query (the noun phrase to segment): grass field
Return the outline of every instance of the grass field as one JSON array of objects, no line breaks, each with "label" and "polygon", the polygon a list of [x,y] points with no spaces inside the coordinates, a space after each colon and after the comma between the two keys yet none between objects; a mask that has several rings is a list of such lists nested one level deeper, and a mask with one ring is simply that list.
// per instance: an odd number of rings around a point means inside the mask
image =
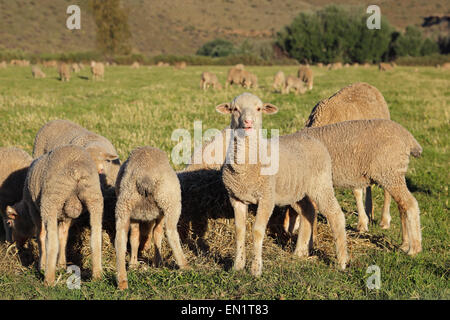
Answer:
[{"label": "grass field", "polygon": [[[229,268],[234,257],[234,225],[232,221],[216,222],[208,236],[211,242],[211,252],[199,253],[183,246],[192,268],[187,271],[176,270],[170,250],[164,245],[165,266],[154,269],[143,262],[137,270],[129,272],[130,290],[123,292],[116,290],[114,258],[111,252],[105,252],[103,281],[91,282],[89,276],[83,276],[80,290],[69,290],[65,284],[69,275],[61,271],[59,283],[53,288],[44,287],[41,276],[34,265],[21,266],[13,247],[8,252],[4,244],[0,244],[0,299],[450,299],[449,219],[448,210],[449,152],[450,71],[431,68],[398,67],[393,71],[379,72],[377,68],[345,68],[333,71],[312,67],[315,74],[314,89],[303,95],[281,95],[270,88],[274,73],[280,69],[289,74],[295,74],[297,67],[247,67],[259,77],[260,88],[250,90],[262,99],[279,107],[278,114],[264,117],[264,128],[278,128],[281,134],[292,133],[302,128],[306,119],[316,102],[331,95],[351,82],[364,81],[376,86],[383,94],[390,108],[391,118],[405,127],[415,136],[424,149],[422,158],[412,158],[407,175],[407,182],[421,209],[423,252],[412,258],[400,251],[400,222],[395,202],[391,204],[392,221],[390,230],[383,230],[378,226],[383,198],[381,189],[374,188],[375,221],[368,234],[360,235],[355,231],[357,221],[355,200],[349,190],[337,190],[337,196],[346,216],[350,258],[349,268],[343,273],[335,267],[335,250],[325,221],[320,222],[317,249],[312,259],[300,260],[292,256],[293,243],[283,246],[271,237],[265,237],[263,253],[264,268],[262,278],[254,279],[247,270],[237,273]],[[227,90],[202,92],[199,88],[200,74],[206,70],[215,72],[223,84],[228,67],[189,67],[185,69],[111,67],[106,69],[105,81],[93,82],[87,67],[67,83],[60,82],[55,69],[42,69],[48,74],[46,79],[32,80],[30,68],[12,67],[0,71],[0,146],[18,146],[31,153],[36,132],[47,121],[59,118],[70,119],[109,138],[116,147],[123,162],[134,147],[145,145],[156,146],[169,153],[177,142],[171,140],[172,130],[183,127],[193,133],[194,120],[203,120],[203,129],[225,127],[230,120],[213,109],[217,104],[228,101],[244,91],[236,87]],[[380,266],[382,287],[377,291],[366,288],[367,268],[372,265]],[[248,259],[252,258],[251,245],[247,245]]]}]

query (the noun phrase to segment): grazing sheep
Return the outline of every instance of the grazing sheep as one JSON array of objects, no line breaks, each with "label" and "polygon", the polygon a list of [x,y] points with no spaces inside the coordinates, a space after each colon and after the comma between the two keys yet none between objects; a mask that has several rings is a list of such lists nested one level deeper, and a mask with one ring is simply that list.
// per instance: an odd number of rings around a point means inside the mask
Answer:
[{"label": "grazing sheep", "polygon": [[133,69],[138,69],[140,66],[139,62],[135,61],[131,64],[130,68],[131,67]]},{"label": "grazing sheep", "polygon": [[2,219],[4,227],[6,241],[12,241],[9,225],[6,222],[6,207],[14,204],[22,199],[22,193],[26,175],[32,160],[31,156],[26,152],[20,149],[13,147],[0,147],[0,215]]},{"label": "grazing sheep", "polygon": [[101,277],[102,268],[101,263],[101,255],[103,200],[100,184],[95,165],[90,156],[83,147],[66,145],[55,149],[33,161],[29,169],[26,177],[22,200],[11,207],[7,206],[8,224],[12,227],[12,240],[22,241],[37,235],[40,255],[40,269],[45,271],[45,285],[54,285],[56,265],[66,268],[66,246],[68,233],[72,220],[78,218],[85,207],[90,214],[93,278],[97,279]]},{"label": "grazing sheep", "polygon": [[31,69],[32,74],[33,78],[45,78],[46,76],[44,72],[37,66],[35,65],[33,65]]},{"label": "grazing sheep", "polygon": [[130,265],[136,265],[139,243],[139,223],[144,222],[151,223],[149,240],[151,236],[156,246],[155,263],[159,263],[161,259],[160,254],[162,235],[162,227],[165,221],[167,239],[174,253],[175,259],[179,267],[184,268],[188,265],[182,250],[177,229],[177,225],[181,212],[181,194],[180,183],[176,174],[170,165],[167,155],[159,149],[151,147],[141,147],[132,151],[129,157],[123,164],[120,169],[116,184],[117,201],[116,206],[116,236],[115,240],[117,271],[117,282],[120,289],[128,289],[128,284],[125,263],[128,229],[131,228],[130,240],[131,248],[131,254]]},{"label": "grazing sheep", "polygon": [[58,66],[58,62],[54,60],[49,60],[51,61],[44,61],[43,63],[44,67],[56,67]]},{"label": "grazing sheep", "polygon": [[300,78],[306,85],[309,90],[311,90],[313,87],[313,74],[312,69],[307,66],[301,66],[298,71],[298,78]]},{"label": "grazing sheep", "polygon": [[103,80],[104,78],[104,64],[100,62],[91,61],[91,71],[93,76],[93,80],[99,80],[99,79]]},{"label": "grazing sheep", "polygon": [[345,63],[344,66],[345,68],[349,68],[350,66],[350,64],[349,63]]},{"label": "grazing sheep", "polygon": [[394,69],[392,68],[394,67],[390,64],[386,63],[379,63],[379,71],[386,71]]},{"label": "grazing sheep", "polygon": [[444,63],[441,67],[443,69],[445,69],[450,70],[450,62],[448,62]]},{"label": "grazing sheep", "polygon": [[237,64],[233,67],[239,70],[244,70],[245,67],[244,64]]},{"label": "grazing sheep", "polygon": [[[382,94],[377,88],[366,83],[354,83],[340,90],[329,98],[319,101],[313,109],[306,123],[306,127],[318,127],[339,122],[351,120],[376,119],[390,119],[390,113],[386,102]],[[368,221],[367,214],[373,215],[372,205],[371,190],[369,185],[366,195],[366,201],[367,213],[364,209],[363,202],[363,190],[358,189],[352,190],[357,202],[359,222],[357,228],[360,232],[364,232],[368,231]],[[389,211],[390,205],[390,194],[385,190],[384,192],[385,198],[380,225],[384,229],[389,228],[391,219]]]},{"label": "grazing sheep", "polygon": [[[247,211],[249,203],[258,205],[253,231],[254,258],[251,270],[252,274],[256,276],[262,275],[262,242],[268,221],[276,205],[289,205],[302,214],[306,215],[309,222],[301,225],[295,254],[301,257],[307,256],[312,245],[311,235],[314,212],[310,201],[314,201],[325,214],[331,226],[335,239],[339,266],[345,270],[347,259],[347,250],[344,215],[335,197],[332,183],[331,168],[331,159],[325,147],[318,141],[306,135],[290,135],[279,138],[279,154],[275,150],[274,161],[279,163],[277,172],[263,172],[268,166],[257,159],[255,164],[249,164],[246,158],[242,164],[227,160],[222,169],[222,177],[234,210],[236,230],[236,256],[234,264],[234,270],[244,269],[245,263],[245,228]],[[239,154],[257,153],[256,149],[265,140],[270,150],[275,142],[263,139],[260,130],[262,126],[262,113],[272,114],[277,112],[277,107],[268,103],[262,103],[258,97],[245,93],[235,98],[231,103],[225,103],[217,106],[216,111],[225,114],[231,114],[231,123],[237,124],[233,140],[237,140],[233,148],[229,148],[235,159],[240,159]],[[250,145],[249,140],[251,136],[257,143]]]},{"label": "grazing sheep", "polygon": [[174,64],[174,68],[177,69],[181,70],[182,69],[186,69],[187,63],[184,61],[180,61],[182,62],[177,62]]},{"label": "grazing sheep", "polygon": [[76,73],[80,72],[81,69],[80,68],[79,64],[75,63],[73,63],[72,62],[71,67],[72,72]]},{"label": "grazing sheep", "polygon": [[337,63],[333,63],[329,65],[328,69],[331,70],[337,70],[342,68],[342,63],[340,62],[335,62]]},{"label": "grazing sheep", "polygon": [[242,73],[242,86],[245,88],[258,88],[258,80],[256,75],[246,70],[243,70]]},{"label": "grazing sheep", "polygon": [[287,76],[284,89],[282,91],[283,94],[289,94],[291,89],[295,89],[295,94],[304,94],[306,91],[306,87],[305,89],[304,83],[301,79],[290,75],[291,76]]},{"label": "grazing sheep", "polygon": [[166,62],[159,61],[157,64],[158,67],[164,67],[169,66],[169,63],[164,63]]},{"label": "grazing sheep", "polygon": [[116,150],[109,140],[102,136],[88,130],[82,127],[77,124],[67,120],[54,120],[45,124],[38,132],[35,138],[33,152],[33,157],[36,158],[44,154],[57,147],[68,144],[80,146],[86,149],[93,159],[97,166],[97,170],[102,180],[102,185],[106,187],[115,185],[116,178],[120,167],[120,161]]},{"label": "grazing sheep", "polygon": [[366,62],[363,64],[364,69],[365,68],[369,68],[370,66],[370,64]]},{"label": "grazing sheep", "polygon": [[317,62],[317,67],[322,68],[324,67],[324,64],[319,62],[318,64]]},{"label": "grazing sheep", "polygon": [[2,61],[0,64],[0,69],[3,69],[7,68],[7,65],[6,61]]},{"label": "grazing sheep", "polygon": [[286,79],[285,80],[285,75],[282,71],[278,71],[275,75],[272,87],[274,90],[278,90],[282,91],[284,87]]},{"label": "grazing sheep", "polygon": [[200,87],[204,90],[205,90],[211,86],[215,89],[221,90],[222,89],[222,85],[219,82],[217,76],[213,73],[208,72],[204,72],[201,74],[201,78]]},{"label": "grazing sheep", "polygon": [[[422,148],[413,136],[404,128],[391,120],[379,119],[353,120],[336,123],[321,127],[311,128],[306,128],[294,134],[311,136],[324,144],[327,148],[332,160],[333,182],[335,187],[358,189],[366,188],[373,183],[376,183],[389,193],[397,203],[402,223],[402,242],[401,249],[410,255],[414,255],[422,251],[421,241],[420,214],[418,203],[406,186],[405,175],[407,171],[410,156],[419,157],[422,152]],[[363,211],[362,202],[358,204],[358,211]]]},{"label": "grazing sheep", "polygon": [[228,73],[227,78],[225,85],[225,86],[227,89],[230,84],[230,86],[234,84],[243,85],[244,74],[244,70],[243,69],[239,69],[235,67],[234,67],[230,69]]},{"label": "grazing sheep", "polygon": [[70,70],[69,66],[65,63],[61,63],[58,70],[59,72],[60,80],[64,82],[65,81],[70,81],[70,75],[71,77]]}]

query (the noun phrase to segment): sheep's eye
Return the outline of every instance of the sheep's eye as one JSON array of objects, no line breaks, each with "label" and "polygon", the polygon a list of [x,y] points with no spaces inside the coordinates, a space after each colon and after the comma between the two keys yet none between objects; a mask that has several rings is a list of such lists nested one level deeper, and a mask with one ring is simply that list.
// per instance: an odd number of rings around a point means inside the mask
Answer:
[{"label": "sheep's eye", "polygon": [[261,111],[261,107],[258,107],[257,110],[258,112]]}]

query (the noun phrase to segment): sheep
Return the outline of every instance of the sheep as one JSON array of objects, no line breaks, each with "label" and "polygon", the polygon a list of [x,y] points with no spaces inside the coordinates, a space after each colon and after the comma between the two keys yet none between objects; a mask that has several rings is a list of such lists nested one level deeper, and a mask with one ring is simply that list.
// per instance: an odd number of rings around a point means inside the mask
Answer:
[{"label": "sheep", "polygon": [[258,79],[256,75],[246,70],[243,70],[242,73],[242,86],[246,88],[258,88]]},{"label": "sheep", "polygon": [[237,64],[233,67],[239,70],[244,70],[245,68],[244,64]]},{"label": "sheep", "polygon": [[131,67],[133,69],[138,69],[140,66],[139,62],[135,61],[131,64],[130,68]]},{"label": "sheep", "polygon": [[181,194],[180,183],[177,176],[169,163],[167,155],[162,151],[156,148],[147,146],[137,148],[131,152],[130,156],[121,166],[116,183],[117,200],[115,213],[116,217],[116,235],[115,242],[118,286],[121,290],[128,288],[125,260],[128,229],[131,228],[130,240],[131,248],[131,254],[130,265],[136,265],[139,242],[139,222],[150,222],[154,242],[156,246],[155,262],[159,264],[162,234],[162,227],[165,221],[167,239],[174,253],[175,259],[179,267],[183,269],[187,267],[187,261],[182,250],[177,229],[177,225],[181,212]]},{"label": "sheep", "polygon": [[272,87],[275,91],[276,90],[280,89],[281,91],[283,90],[286,79],[285,80],[285,75],[282,71],[278,71],[275,75]]},{"label": "sheep", "polygon": [[[306,123],[305,127],[317,127],[349,120],[376,119],[390,119],[390,113],[386,101],[381,93],[377,88],[366,83],[354,83],[340,90],[329,98],[319,101],[313,109]],[[357,202],[359,222],[357,228],[360,232],[364,232],[368,231],[368,220],[363,204],[363,190],[354,188],[353,192]],[[384,230],[389,228],[391,219],[389,211],[390,205],[390,194],[385,190],[384,192],[385,198],[380,225]],[[367,212],[373,216],[371,193],[371,189],[369,185],[366,195],[366,202]],[[285,229],[288,229],[286,224]]]},{"label": "sheep", "polygon": [[60,80],[64,82],[65,81],[70,81],[70,70],[69,66],[65,63],[61,63],[59,66],[58,73],[59,71]]},{"label": "sheep", "polygon": [[57,61],[53,60],[49,60],[51,61],[44,61],[43,64],[45,67],[57,67],[58,65]]},{"label": "sheep", "polygon": [[6,61],[2,61],[0,64],[0,69],[3,69],[7,68],[7,65]]},{"label": "sheep", "polygon": [[117,151],[108,139],[102,136],[88,130],[71,121],[58,119],[46,123],[38,132],[35,138],[33,150],[33,158],[38,157],[59,146],[68,144],[81,146],[86,149],[93,159],[97,166],[97,170],[102,181],[102,186],[107,187],[115,185],[116,178],[120,167],[120,161]]},{"label": "sheep", "polygon": [[333,63],[329,65],[328,70],[334,70],[341,69],[342,67],[342,63],[340,62],[335,62],[337,63]]},{"label": "sheep", "polygon": [[33,78],[45,78],[46,76],[44,72],[37,66],[35,65],[33,65],[31,69],[32,74]]},{"label": "sheep", "polygon": [[102,273],[101,256],[103,198],[95,165],[90,156],[83,147],[66,145],[55,149],[34,160],[30,166],[26,177],[22,200],[12,206],[8,206],[6,210],[8,222],[12,229],[12,238],[23,240],[34,236],[38,237],[40,260],[39,264],[40,270],[45,270],[45,285],[54,286],[56,266],[66,268],[66,246],[68,233],[72,220],[80,217],[84,206],[90,214],[93,279],[99,279]]},{"label": "sheep", "polygon": [[306,85],[309,90],[311,90],[313,87],[313,73],[311,69],[307,66],[301,66],[298,71],[298,78],[300,78]]},{"label": "sheep", "polygon": [[[368,120],[354,120],[341,122],[319,127],[306,128],[293,135],[308,135],[322,142],[327,148],[332,160],[333,180],[334,187],[352,188],[353,190],[367,187],[374,182],[378,184],[392,196],[398,206],[402,224],[402,242],[401,249],[410,255],[414,255],[422,251],[419,207],[417,201],[407,188],[405,177],[409,161],[409,156],[419,157],[422,152],[422,148],[415,138],[404,128],[391,120],[381,119],[372,119]],[[363,211],[362,202],[358,206],[358,211]]]},{"label": "sheep", "polygon": [[91,71],[93,76],[93,80],[99,80],[99,79],[103,80],[104,78],[104,64],[100,62],[91,61]]},{"label": "sheep", "polygon": [[12,240],[9,227],[6,218],[6,207],[14,204],[22,199],[22,193],[26,175],[32,160],[31,156],[27,152],[15,147],[0,147],[0,215],[2,218],[5,234],[5,240],[11,242]]},{"label": "sheep", "polygon": [[[258,204],[257,212],[253,230],[253,237],[254,257],[251,269],[251,273],[255,276],[260,276],[262,272],[262,242],[267,224],[275,205],[290,205],[299,212],[307,216],[308,223],[303,223],[295,251],[296,256],[303,257],[308,255],[311,244],[311,224],[314,218],[311,201],[316,202],[320,209],[325,213],[334,234],[339,265],[341,269],[345,269],[348,256],[347,249],[345,227],[345,217],[335,197],[332,183],[331,166],[331,159],[324,145],[309,136],[297,136],[292,135],[279,137],[279,152],[274,151],[275,162],[279,163],[277,172],[262,172],[268,167],[258,159],[255,164],[247,164],[247,159],[242,163],[234,163],[234,161],[226,161],[222,168],[222,178],[234,210],[236,230],[236,255],[234,263],[234,270],[242,270],[245,265],[245,227],[248,204]],[[229,103],[224,103],[217,106],[216,111],[225,114],[231,114],[231,123],[237,124],[232,141],[239,136],[246,136],[235,143],[234,147],[228,147],[236,160],[243,151],[247,155],[249,150],[254,154],[258,145],[265,141],[260,133],[262,126],[262,113],[272,114],[277,112],[277,107],[269,103],[264,103],[257,97],[248,93],[244,93]],[[256,139],[256,144],[249,145],[249,137]],[[276,142],[266,142],[270,149]]]},{"label": "sheep", "polygon": [[81,68],[80,68],[79,64],[75,63],[73,63],[72,62],[71,67],[72,72],[76,73],[80,72]]},{"label": "sheep", "polygon": [[450,62],[444,62],[446,63],[442,64],[441,68],[444,69],[450,69]]},{"label": "sheep", "polygon": [[244,70],[243,69],[239,69],[235,67],[234,67],[230,69],[228,73],[227,78],[225,85],[225,86],[227,89],[230,84],[230,86],[234,84],[242,85],[243,83],[243,76],[244,78],[243,72]]},{"label": "sheep", "polygon": [[203,72],[201,75],[200,87],[204,90],[206,90],[210,85],[215,89],[221,90],[222,89],[222,85],[219,82],[217,77],[214,73],[208,72]]},{"label": "sheep", "polygon": [[392,68],[394,67],[390,64],[386,63],[379,63],[379,71],[386,71],[394,69]]},{"label": "sheep", "polygon": [[324,64],[320,62],[318,64],[317,62],[317,67],[322,68],[324,67]]},{"label": "sheep", "polygon": [[301,79],[290,75],[291,76],[287,76],[284,89],[282,91],[283,94],[287,94],[289,93],[291,89],[295,89],[295,94],[304,94],[306,91],[306,87],[305,89],[304,83]]},{"label": "sheep", "polygon": [[174,68],[177,69],[181,70],[182,69],[186,69],[187,63],[184,61],[180,61],[182,62],[177,62],[174,64]]}]

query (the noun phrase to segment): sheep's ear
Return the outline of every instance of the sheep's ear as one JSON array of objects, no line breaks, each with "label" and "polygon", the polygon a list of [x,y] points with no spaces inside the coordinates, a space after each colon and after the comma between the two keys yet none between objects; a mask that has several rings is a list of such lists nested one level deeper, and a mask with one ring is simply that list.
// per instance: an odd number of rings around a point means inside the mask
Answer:
[{"label": "sheep's ear", "polygon": [[116,160],[120,158],[116,155],[108,153],[102,152],[101,155],[104,160],[105,160],[111,161]]},{"label": "sheep's ear", "polygon": [[269,103],[264,103],[262,108],[262,112],[266,113],[267,114],[274,114],[278,112],[278,108],[274,105]]},{"label": "sheep's ear", "polygon": [[18,215],[16,210],[12,207],[11,206],[7,206],[6,209],[6,215],[8,219],[15,220]]},{"label": "sheep's ear", "polygon": [[230,103],[223,103],[215,107],[216,111],[223,114],[230,114],[231,112],[231,107]]}]

